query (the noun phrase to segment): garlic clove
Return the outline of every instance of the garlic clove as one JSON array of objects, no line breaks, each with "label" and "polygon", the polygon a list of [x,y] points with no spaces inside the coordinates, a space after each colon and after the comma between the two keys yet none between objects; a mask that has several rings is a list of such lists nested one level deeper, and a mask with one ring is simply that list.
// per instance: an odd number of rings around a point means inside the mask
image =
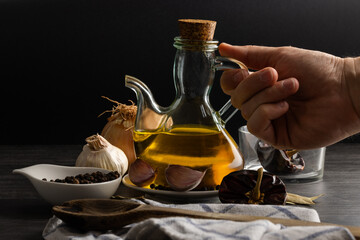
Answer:
[{"label": "garlic clove", "polygon": [[206,170],[202,172],[197,170],[191,169],[191,168],[178,165],[169,165],[165,171],[165,175],[167,183],[171,186],[170,187],[176,191],[189,191],[197,187],[200,183],[205,175],[206,171]]},{"label": "garlic clove", "polygon": [[155,177],[155,172],[153,168],[147,163],[144,161],[140,159],[136,159],[131,165],[129,169],[129,177],[131,182],[138,186],[142,187],[147,185],[151,183]]}]

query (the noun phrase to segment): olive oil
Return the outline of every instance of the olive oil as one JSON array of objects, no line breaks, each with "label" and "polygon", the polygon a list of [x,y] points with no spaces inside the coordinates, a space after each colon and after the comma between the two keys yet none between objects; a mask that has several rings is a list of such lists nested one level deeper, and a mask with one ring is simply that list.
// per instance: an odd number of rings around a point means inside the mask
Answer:
[{"label": "olive oil", "polygon": [[165,177],[165,169],[170,165],[179,165],[202,171],[206,170],[206,174],[197,189],[204,187],[212,189],[221,183],[223,177],[233,171],[239,170],[243,168],[243,159],[238,149],[236,144],[225,129],[220,130],[201,127],[185,126],[174,127],[169,131],[164,132],[160,131],[150,132],[134,131],[135,150],[138,158],[148,163],[156,171],[156,177],[152,183],[157,185],[168,186]]}]

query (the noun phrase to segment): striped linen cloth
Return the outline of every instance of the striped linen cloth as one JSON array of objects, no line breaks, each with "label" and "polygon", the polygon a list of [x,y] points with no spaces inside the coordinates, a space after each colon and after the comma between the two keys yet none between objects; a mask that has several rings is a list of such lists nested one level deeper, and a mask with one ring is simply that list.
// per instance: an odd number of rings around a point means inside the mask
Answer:
[{"label": "striped linen cloth", "polygon": [[[266,220],[260,220],[248,222],[239,222],[224,220],[198,219],[185,217],[152,218],[141,222],[129,225],[119,230],[103,232],[95,231],[84,232],[70,227],[54,216],[48,222],[43,232],[44,239],[49,240],[57,239],[86,240],[130,240],[134,239],[165,240],[171,239],[180,240],[200,240],[204,239],[208,240],[223,239],[227,240],[238,239],[250,240],[267,239],[299,240],[322,239],[340,239],[345,240],[354,238],[347,228],[330,226],[320,227],[288,227],[278,224],[274,224]],[[295,206],[259,205],[231,204],[204,203],[194,204],[164,204],[148,199],[143,200],[133,200],[143,204],[147,204],[166,207],[178,208],[209,212],[227,213],[293,219],[317,222],[321,222],[317,213],[314,209]]]}]

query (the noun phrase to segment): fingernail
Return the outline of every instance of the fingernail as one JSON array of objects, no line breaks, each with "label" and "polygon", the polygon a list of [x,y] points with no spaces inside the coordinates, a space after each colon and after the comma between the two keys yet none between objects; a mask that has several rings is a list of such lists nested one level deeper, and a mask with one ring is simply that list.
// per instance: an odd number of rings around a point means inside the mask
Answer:
[{"label": "fingernail", "polygon": [[232,45],[228,43],[222,42],[221,44],[225,45],[232,46]]},{"label": "fingernail", "polygon": [[278,106],[282,108],[285,106],[285,101],[280,101],[282,102],[278,102]]},{"label": "fingernail", "polygon": [[267,82],[272,81],[273,77],[273,74],[271,70],[269,69],[264,69],[260,75],[260,80],[267,83]]},{"label": "fingernail", "polygon": [[294,88],[294,82],[291,80],[283,80],[282,82],[282,86],[286,89],[290,90]]},{"label": "fingernail", "polygon": [[220,55],[225,55],[226,57],[227,53],[225,52],[229,51],[227,49],[232,46],[233,45],[231,45],[227,43],[221,43],[219,46],[218,50],[219,50]]},{"label": "fingernail", "polygon": [[277,103],[278,107],[283,108],[285,107],[286,103],[285,101],[282,101]]}]

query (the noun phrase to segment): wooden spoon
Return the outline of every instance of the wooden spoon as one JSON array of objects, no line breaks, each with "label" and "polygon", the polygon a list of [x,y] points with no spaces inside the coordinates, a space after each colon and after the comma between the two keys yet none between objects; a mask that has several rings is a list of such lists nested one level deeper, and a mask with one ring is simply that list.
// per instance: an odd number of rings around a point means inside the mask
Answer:
[{"label": "wooden spoon", "polygon": [[327,223],[321,223],[288,219],[244,215],[238,214],[228,214],[204,212],[189,210],[155,206],[140,204],[132,201],[126,200],[100,199],[80,199],[66,202],[62,205],[53,207],[53,211],[56,216],[68,224],[83,229],[90,230],[104,230],[117,229],[127,225],[151,218],[156,218],[180,216],[196,218],[232,220],[241,222],[259,220],[268,220],[275,224],[281,224],[285,226],[336,226],[345,227],[349,229],[356,239],[360,239],[360,227],[352,226],[339,225]]}]

